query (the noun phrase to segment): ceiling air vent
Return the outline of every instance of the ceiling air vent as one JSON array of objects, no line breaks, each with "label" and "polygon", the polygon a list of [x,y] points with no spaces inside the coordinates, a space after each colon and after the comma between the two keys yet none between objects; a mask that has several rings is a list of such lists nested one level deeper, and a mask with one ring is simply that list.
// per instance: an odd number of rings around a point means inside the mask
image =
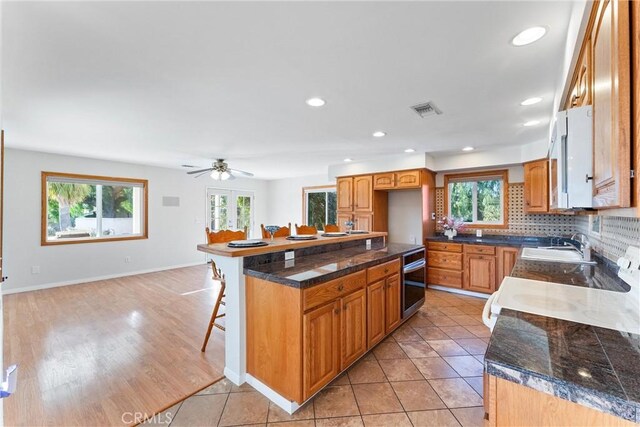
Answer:
[{"label": "ceiling air vent", "polygon": [[429,101],[428,102],[410,107],[419,115],[423,118],[433,115],[437,114],[438,115],[442,114],[442,112],[433,102]]}]

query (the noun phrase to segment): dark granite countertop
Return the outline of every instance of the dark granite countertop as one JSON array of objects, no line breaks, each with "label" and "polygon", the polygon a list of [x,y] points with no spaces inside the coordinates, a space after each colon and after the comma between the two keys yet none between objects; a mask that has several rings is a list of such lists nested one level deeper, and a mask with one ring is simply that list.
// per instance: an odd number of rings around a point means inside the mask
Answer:
[{"label": "dark granite countertop", "polygon": [[425,238],[426,241],[446,242],[468,244],[477,244],[505,246],[512,246],[516,247],[523,246],[547,246],[552,244],[552,239],[554,242],[560,238],[557,238],[538,236],[521,236],[499,235],[484,235],[483,237],[479,238],[471,234],[462,234],[455,236],[451,241],[447,237],[441,234]]},{"label": "dark granite countertop", "polygon": [[355,247],[334,251],[305,256],[289,261],[279,261],[244,268],[245,275],[298,288],[306,288],[330,280],[397,258],[404,254],[424,247],[420,245],[390,243],[383,248],[368,250],[361,247]]},{"label": "dark granite countertop", "polygon": [[[511,310],[502,309],[494,328],[485,357],[485,370],[490,374],[577,403],[635,422],[640,422],[640,335],[603,328]],[[629,286],[616,276],[615,264],[596,256],[598,264],[594,266],[544,262],[518,259],[511,276],[530,279],[623,292],[629,292]]]}]

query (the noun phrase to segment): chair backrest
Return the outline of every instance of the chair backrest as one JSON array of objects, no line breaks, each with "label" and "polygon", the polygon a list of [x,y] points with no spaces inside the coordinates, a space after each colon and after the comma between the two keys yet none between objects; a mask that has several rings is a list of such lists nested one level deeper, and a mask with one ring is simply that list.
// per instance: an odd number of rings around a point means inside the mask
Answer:
[{"label": "chair backrest", "polygon": [[340,232],[340,229],[338,225],[332,224],[328,224],[324,225],[324,231],[327,232]]},{"label": "chair backrest", "polygon": [[[291,223],[287,223],[289,225],[280,227],[274,234],[273,237],[287,237],[291,235]],[[269,238],[271,237],[270,233],[266,230],[264,224],[261,224],[262,236],[263,239]]]},{"label": "chair backrest", "polygon": [[239,230],[235,231],[229,230],[211,231],[208,227],[204,230],[206,231],[207,241],[208,244],[223,243],[229,242],[235,240],[245,240],[247,237],[247,230]]},{"label": "chair backrest", "polygon": [[296,233],[296,234],[301,235],[313,235],[318,233],[317,229],[313,226],[303,225],[299,226],[295,223]]}]

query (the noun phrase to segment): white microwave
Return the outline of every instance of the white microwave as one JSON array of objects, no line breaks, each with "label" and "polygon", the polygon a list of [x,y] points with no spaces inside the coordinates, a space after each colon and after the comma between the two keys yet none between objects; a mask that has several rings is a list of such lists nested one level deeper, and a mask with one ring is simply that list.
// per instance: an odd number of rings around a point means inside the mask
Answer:
[{"label": "white microwave", "polygon": [[586,106],[559,112],[553,131],[549,155],[549,161],[550,205],[552,209],[579,209],[592,207],[593,187],[593,137],[592,106]]}]

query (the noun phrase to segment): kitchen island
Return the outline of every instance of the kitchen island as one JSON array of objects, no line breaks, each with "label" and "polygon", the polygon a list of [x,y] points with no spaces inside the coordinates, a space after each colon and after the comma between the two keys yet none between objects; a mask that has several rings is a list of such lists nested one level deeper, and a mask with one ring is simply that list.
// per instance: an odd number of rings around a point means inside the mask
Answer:
[{"label": "kitchen island", "polygon": [[290,414],[402,323],[401,298],[401,255],[423,247],[414,245],[385,244],[386,233],[372,233],[339,237],[322,237],[309,241],[292,241],[285,238],[265,239],[270,245],[256,248],[228,248],[225,244],[199,245],[198,250],[209,253],[226,278],[225,376],[237,385],[247,382]]}]

